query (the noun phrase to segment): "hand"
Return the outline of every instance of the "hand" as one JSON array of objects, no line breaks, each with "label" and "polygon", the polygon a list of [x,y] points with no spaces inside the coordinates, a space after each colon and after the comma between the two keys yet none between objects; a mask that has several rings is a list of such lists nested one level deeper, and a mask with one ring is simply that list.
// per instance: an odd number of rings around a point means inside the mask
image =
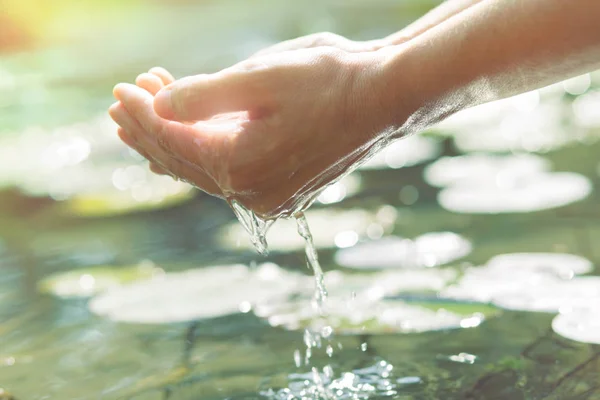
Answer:
[{"label": "hand", "polygon": [[378,50],[386,45],[384,40],[358,41],[353,41],[339,35],[327,32],[322,32],[308,35],[279,43],[262,50],[255,54],[253,57],[257,57],[286,51],[319,47],[332,47],[352,53],[366,52]]},{"label": "hand", "polygon": [[195,185],[211,194],[235,200],[265,218],[287,216],[308,206],[324,186],[342,174],[370,151],[390,124],[388,116],[378,105],[378,68],[372,57],[359,57],[333,48],[315,48],[257,57],[212,75],[200,75],[179,80],[160,90],[154,99],[152,94],[160,84],[148,91],[132,85],[120,84],[115,89],[115,96],[120,102],[111,107],[110,114],[121,127],[120,135],[123,140],[151,161],[158,172],[167,172]]}]

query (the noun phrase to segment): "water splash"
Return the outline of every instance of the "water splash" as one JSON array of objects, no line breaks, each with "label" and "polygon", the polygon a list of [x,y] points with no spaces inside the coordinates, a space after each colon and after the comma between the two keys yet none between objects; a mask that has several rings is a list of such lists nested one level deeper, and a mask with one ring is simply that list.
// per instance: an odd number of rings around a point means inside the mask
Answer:
[{"label": "water splash", "polygon": [[[301,399],[329,400],[345,398],[337,396],[339,391],[336,387],[339,383],[334,378],[333,368],[329,365],[325,366],[322,373],[315,367],[310,365],[313,349],[321,349],[323,341],[328,341],[326,353],[331,358],[333,354],[333,348],[330,343],[333,332],[332,328],[326,325],[319,331],[313,331],[306,329],[304,335],[305,353],[302,361],[299,350],[294,351],[294,361],[297,368],[301,367],[303,361],[305,366],[310,366],[310,379],[302,381],[305,386],[302,390],[311,397],[302,396]],[[298,233],[304,240],[307,265],[312,269],[315,279],[315,289],[313,306],[320,316],[326,316],[324,307],[327,299],[327,292],[324,282],[324,275],[318,259],[318,255],[308,223],[303,212],[298,212],[293,215],[296,220]],[[275,220],[264,220],[235,200],[227,200],[237,218],[248,233],[255,248],[260,255],[268,255],[268,244],[266,238],[267,231]],[[275,398],[290,400],[295,399],[285,394],[286,390],[293,389],[284,389],[281,393],[281,397]],[[296,384],[292,381],[290,385]]]},{"label": "water splash", "polygon": [[335,378],[330,366],[324,367],[322,373],[313,367],[310,372],[301,374],[293,374],[289,376],[289,387],[278,390],[269,389],[260,393],[264,398],[272,400],[365,400],[376,397],[379,399],[396,398],[401,391],[409,386],[419,384],[423,381],[418,377],[405,377],[395,378],[393,372],[393,365],[383,359],[373,365],[363,368],[343,373]]}]

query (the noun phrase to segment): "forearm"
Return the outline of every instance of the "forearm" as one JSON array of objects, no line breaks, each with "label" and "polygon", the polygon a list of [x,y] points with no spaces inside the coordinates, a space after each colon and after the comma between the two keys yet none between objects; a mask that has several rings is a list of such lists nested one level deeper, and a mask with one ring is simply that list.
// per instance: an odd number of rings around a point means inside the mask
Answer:
[{"label": "forearm", "polygon": [[407,121],[398,121],[398,125],[419,128],[434,123],[455,112],[468,107],[535,89],[600,67],[600,25],[597,20],[600,13],[600,0],[485,0],[405,44],[380,50],[385,60],[382,64],[382,94],[385,103],[392,107],[390,114],[398,107],[408,107],[413,116]]},{"label": "forearm", "polygon": [[386,37],[381,41],[386,45],[394,45],[403,43],[416,37],[436,26],[444,22],[472,6],[483,0],[447,0],[411,24],[400,31]]}]

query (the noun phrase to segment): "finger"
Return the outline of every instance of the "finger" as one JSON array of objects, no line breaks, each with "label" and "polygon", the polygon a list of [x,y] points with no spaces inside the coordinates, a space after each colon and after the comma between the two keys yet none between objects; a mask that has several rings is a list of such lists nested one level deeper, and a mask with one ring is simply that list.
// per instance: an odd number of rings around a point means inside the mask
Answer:
[{"label": "finger", "polygon": [[[180,177],[186,181],[199,187],[210,194],[220,195],[221,191],[212,178],[203,171],[202,167],[190,161],[184,161],[164,150],[164,145],[159,145],[153,135],[149,134],[150,130],[140,124],[126,107],[124,103],[117,103],[110,111],[112,117],[126,132],[130,136],[136,150],[146,158],[162,167],[173,175]],[[151,104],[143,99],[140,93],[150,96],[146,91],[129,84],[127,90],[131,89],[132,93],[117,96],[131,103],[133,109],[138,111],[143,119],[147,117],[141,114],[145,111],[137,108],[145,104],[148,112],[153,113]],[[170,125],[174,125],[175,138],[192,136],[188,131],[191,127],[181,124],[164,121]],[[180,126],[184,129],[177,133],[176,126]],[[185,158],[186,154],[181,152],[177,154]],[[192,151],[199,146],[193,144]],[[190,148],[186,147],[185,151],[190,152]],[[161,119],[155,116],[158,121],[159,124]],[[149,122],[149,126],[157,122]],[[176,138],[175,143],[180,144]],[[140,96],[138,99],[135,92]]]},{"label": "finger", "polygon": [[[149,161],[151,166],[153,165],[157,168],[159,168],[163,171],[165,171],[164,168],[160,167],[159,163],[145,151],[140,147],[138,143],[134,141],[130,134],[124,129],[120,126],[118,129],[118,134],[121,140],[130,147],[137,152],[143,157]],[[167,173],[169,172],[164,172]]]},{"label": "finger", "polygon": [[137,122],[130,114],[127,110],[122,102],[118,102],[109,108],[109,114],[114,121],[116,123],[122,128],[122,132],[127,132],[128,136],[124,141],[129,145],[129,143],[139,145],[139,139],[144,137],[146,135],[140,135],[141,128]]},{"label": "finger", "polygon": [[157,116],[152,106],[152,96],[147,92],[133,85],[121,84],[115,88],[115,95],[123,104],[125,108],[142,129],[134,131],[126,127],[129,132],[135,135],[134,139],[141,143],[143,147],[152,145],[157,146],[172,156],[194,162],[204,169],[214,161],[224,150],[228,143],[228,133],[236,133],[240,130],[239,123],[226,121],[227,126],[214,127],[213,124],[201,123],[194,125],[189,125],[173,121],[167,121]]},{"label": "finger", "polygon": [[195,121],[204,120],[221,113],[241,111],[247,111],[252,114],[259,112],[269,106],[264,101],[264,90],[261,83],[264,79],[258,71],[265,66],[256,64],[253,70],[247,70],[253,66],[247,66],[244,71],[239,68],[231,68],[212,75],[198,75],[181,79],[176,81],[162,89],[156,96],[154,102],[154,108],[157,114],[163,118],[178,121]]},{"label": "finger", "polygon": [[[202,171],[194,168],[192,165],[185,163],[170,156],[165,153],[161,149],[154,147],[150,149],[141,145],[133,139],[131,134],[121,126],[118,131],[120,138],[145,158],[150,161],[150,169],[154,172],[163,175],[169,175],[175,179],[180,178],[186,182],[198,187],[208,193],[222,198],[222,193],[220,189],[213,180]],[[127,112],[123,106],[119,104],[113,110],[114,117],[139,135],[142,128],[134,121],[132,117],[127,115]]]},{"label": "finger", "polygon": [[153,74],[149,73],[141,73],[136,79],[136,85],[144,89],[154,96],[163,88],[163,83],[161,79],[157,76]]},{"label": "finger", "polygon": [[165,69],[161,67],[154,67],[149,70],[149,74],[150,73],[160,78],[163,83],[165,86],[170,84],[175,81],[175,78]]},{"label": "finger", "polygon": [[128,146],[134,149],[137,145],[136,143],[131,136],[127,133],[125,129],[121,127],[119,127],[117,131],[119,138]]},{"label": "finger", "polygon": [[157,161],[144,150],[141,147],[138,143],[133,140],[132,136],[128,133],[122,128],[118,128],[118,134],[121,140],[140,155],[151,163],[156,164],[154,165],[159,165]]}]

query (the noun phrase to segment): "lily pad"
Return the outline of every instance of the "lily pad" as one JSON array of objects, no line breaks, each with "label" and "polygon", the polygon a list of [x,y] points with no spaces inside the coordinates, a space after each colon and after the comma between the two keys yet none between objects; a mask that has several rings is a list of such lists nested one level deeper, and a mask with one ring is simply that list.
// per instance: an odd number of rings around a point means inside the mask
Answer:
[{"label": "lily pad", "polygon": [[288,330],[300,330],[308,328],[315,330],[321,330],[325,327],[331,327],[336,334],[347,335],[403,333],[414,333],[441,330],[466,328],[478,326],[485,318],[484,314],[478,312],[467,315],[455,313],[447,310],[441,306],[436,310],[399,301],[381,301],[365,304],[348,304],[332,300],[327,306],[327,318],[310,311],[310,305],[301,306],[299,303],[297,308],[289,308],[284,311],[270,315],[262,314],[272,326],[278,326]]},{"label": "lily pad", "polygon": [[119,287],[93,298],[89,304],[90,310],[96,314],[114,321],[147,324],[156,324],[184,322],[216,317],[250,311],[252,305],[260,301],[277,296],[285,297],[306,286],[311,279],[307,276],[285,271],[274,264],[266,263],[253,270],[243,265],[231,265],[217,266],[188,270],[183,272],[169,273],[147,280]]},{"label": "lily pad", "polygon": [[497,256],[491,259],[486,266],[469,268],[456,283],[440,291],[440,296],[466,300],[489,302],[500,308],[523,311],[556,312],[562,309],[583,307],[600,301],[600,276],[574,277],[576,274],[589,272],[592,266],[589,260],[570,254],[526,253],[515,253]]},{"label": "lily pad", "polygon": [[65,298],[89,297],[130,282],[152,278],[159,274],[164,273],[162,269],[157,267],[152,262],[144,262],[134,266],[111,267],[113,266],[87,268],[74,270],[55,274],[48,276],[38,282],[38,290],[43,293],[53,294],[58,297]]},{"label": "lily pad", "polygon": [[492,269],[484,267],[473,267],[466,270],[458,282],[440,290],[440,296],[462,300],[474,301],[487,303],[492,301],[495,297],[509,293],[521,291],[536,285],[541,285],[554,281],[553,277],[548,275],[525,270],[513,270],[509,272],[496,269]]},{"label": "lily pad", "polygon": [[487,268],[496,268],[508,274],[512,273],[516,270],[528,270],[533,272],[548,273],[564,279],[569,279],[576,275],[588,273],[593,270],[593,263],[587,259],[577,255],[560,253],[512,253],[495,256],[487,262]]},{"label": "lily pad", "polygon": [[600,303],[600,277],[594,276],[589,276],[585,277],[577,277],[570,280],[549,279],[534,285],[530,285],[522,290],[514,290],[496,295],[492,301],[496,306],[507,309],[523,311],[528,311],[554,313],[561,310],[583,308]]},{"label": "lily pad", "polygon": [[429,309],[434,311],[445,310],[449,312],[463,316],[471,316],[478,313],[482,314],[486,317],[494,316],[500,313],[500,309],[492,305],[483,303],[473,302],[451,301],[439,298],[434,301],[423,301],[409,302],[412,304]]},{"label": "lily pad", "polygon": [[[329,248],[336,247],[336,242],[346,242],[350,235],[353,243],[362,237],[367,237],[367,231],[370,226],[377,225],[385,232],[391,230],[396,219],[388,213],[375,213],[359,209],[345,210],[329,208],[320,210],[310,210],[304,213],[311,229],[315,246],[319,248]],[[292,219],[283,219],[273,223],[266,236],[268,244],[270,250],[279,251],[293,251],[303,249],[305,244],[304,240],[297,232],[296,220]],[[235,222],[223,227],[219,235],[219,239],[223,246],[246,249],[253,249],[247,232],[239,223]]]},{"label": "lily pad", "polygon": [[[105,164],[109,161],[114,163],[125,147],[119,140],[115,133],[117,125],[104,113],[99,117],[82,123],[78,123],[49,130],[35,127],[31,127],[17,134],[10,134],[3,136],[0,145],[0,187],[13,186],[18,187],[28,194],[39,196],[52,195],[54,187],[73,187],[72,175],[78,176],[83,171],[90,172],[95,163]],[[89,186],[96,183],[96,187],[103,182],[94,180],[91,176],[84,182]],[[93,159],[94,163],[89,162]]]},{"label": "lily pad", "polygon": [[133,187],[128,191],[111,190],[102,192],[77,194],[70,198],[65,204],[65,209],[72,214],[84,217],[102,217],[167,208],[186,202],[193,197],[195,192],[190,185],[175,181],[168,177],[158,177],[154,183],[141,183]]},{"label": "lily pad", "polygon": [[468,183],[480,185],[495,185],[501,187],[521,177],[550,170],[550,162],[542,157],[530,154],[504,155],[473,154],[453,157],[443,157],[426,167],[424,174],[425,181],[433,186],[442,187]]},{"label": "lily pad", "polygon": [[531,104],[527,104],[528,99],[524,98],[522,108],[509,112],[500,113],[498,117],[484,125],[474,125],[458,130],[454,137],[454,142],[457,149],[463,152],[512,152],[516,151],[539,152],[546,152],[561,148],[577,140],[578,135],[574,134],[571,129],[565,129],[563,120],[569,117],[567,110],[559,98],[544,101],[536,104],[536,99],[532,95]]},{"label": "lily pad", "polygon": [[454,271],[429,270],[399,271],[370,274],[345,274],[338,271],[329,272],[325,276],[325,285],[329,292],[329,297],[323,307],[325,314],[324,318],[311,303],[312,292],[304,292],[300,295],[286,300],[272,299],[258,304],[254,309],[255,314],[267,320],[272,326],[278,326],[288,330],[299,330],[309,327],[315,330],[331,327],[338,334],[376,334],[417,332],[431,330],[459,328],[467,323],[462,320],[473,317],[448,311],[440,307],[434,311],[431,307],[424,307],[403,301],[385,298],[400,293],[417,292],[421,293],[434,292],[445,286],[454,276]]},{"label": "lily pad", "polygon": [[361,170],[370,170],[395,169],[413,166],[435,158],[441,153],[441,144],[436,140],[431,138],[415,135],[410,137],[398,140],[392,143],[387,147],[383,149],[368,161],[358,168]]},{"label": "lily pad", "polygon": [[359,244],[349,248],[338,250],[335,256],[336,263],[347,268],[362,269],[418,268],[423,267],[432,267],[443,265],[465,256],[471,252],[471,245],[469,241],[457,234],[450,232],[437,232],[421,235],[413,240],[396,237],[388,237],[378,240]]},{"label": "lily pad", "polygon": [[596,344],[600,344],[600,310],[596,307],[592,306],[575,310],[570,310],[562,312],[555,317],[552,322],[552,328],[554,332],[561,336],[578,342]]},{"label": "lily pad", "polygon": [[459,112],[451,116],[437,125],[438,129],[453,132],[461,132],[468,131],[473,133],[485,127],[496,125],[508,114],[518,112],[529,112],[537,107],[540,102],[540,92],[536,90],[508,98],[482,104]]},{"label": "lily pad", "polygon": [[592,192],[592,185],[588,178],[580,174],[563,172],[565,173],[542,173],[519,178],[511,182],[510,186],[476,185],[463,185],[453,186],[442,190],[438,196],[439,203],[447,210],[458,213],[475,214],[526,213],[556,208],[567,205],[586,198]]},{"label": "lily pad", "polygon": [[600,127],[600,116],[597,111],[600,106],[600,91],[594,91],[581,96],[574,100],[572,106],[575,120],[578,125],[588,128],[595,128]]}]

